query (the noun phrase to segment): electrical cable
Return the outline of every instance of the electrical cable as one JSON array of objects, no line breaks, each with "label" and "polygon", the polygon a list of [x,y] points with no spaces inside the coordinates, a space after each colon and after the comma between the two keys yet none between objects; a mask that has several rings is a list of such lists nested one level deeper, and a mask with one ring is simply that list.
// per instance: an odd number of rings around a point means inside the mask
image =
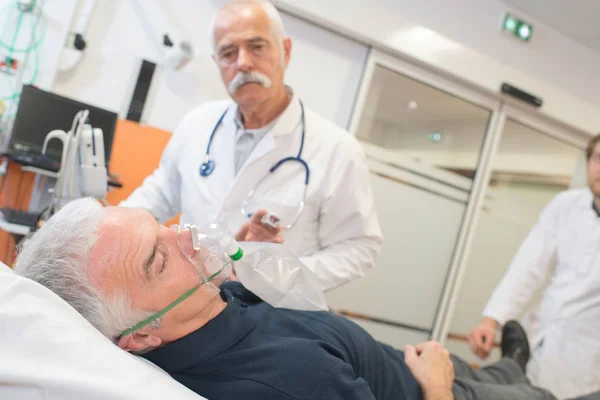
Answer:
[{"label": "electrical cable", "polygon": [[17,202],[16,208],[20,209],[21,208],[27,208],[23,205],[23,201],[24,201],[27,194],[32,188],[34,184],[34,179],[30,179],[32,180],[28,184],[24,186],[24,190],[20,192]]},{"label": "electrical cable", "polygon": [[11,244],[12,240],[13,242],[12,235],[7,233],[6,235],[6,239],[4,251],[4,256],[5,264],[9,266],[10,266],[11,262],[10,257],[11,259],[11,248],[14,248],[14,245]]},{"label": "electrical cable", "polygon": [[21,189],[23,178],[23,174],[19,174],[19,178],[17,186],[16,195],[16,196],[13,202],[13,208],[18,209],[18,205],[19,196]]},{"label": "electrical cable", "polygon": [[5,174],[5,175],[1,177],[2,181],[0,184],[0,200],[2,197],[2,195],[5,184],[7,178],[7,174]]},{"label": "electrical cable", "polygon": [[[16,80],[22,82],[22,72],[27,66],[30,55],[33,55],[33,66],[32,77],[28,80],[30,85],[36,82],[39,75],[40,58],[39,49],[45,39],[47,28],[47,21],[43,13],[43,0],[39,6],[36,0],[33,1],[28,9],[23,9],[19,1],[10,4],[0,12],[0,19],[4,15],[4,22],[0,25],[5,27],[0,40],[0,49],[6,49],[9,53],[8,57],[12,58],[13,53],[24,54],[23,61],[19,67],[19,72]],[[30,25],[30,39],[27,46],[21,48],[17,47],[17,40],[22,29],[26,29],[24,26],[23,20],[26,15],[32,15],[34,18],[26,18]],[[12,87],[9,94],[4,94],[4,82],[0,94],[0,99],[17,103],[20,96],[20,90]],[[12,39],[9,45],[4,38],[7,36],[8,27],[12,25],[15,11],[19,13],[17,19],[15,28],[12,34]],[[2,81],[10,81],[5,76]]]},{"label": "electrical cable", "polygon": [[[19,13],[15,30],[13,34],[12,40],[10,45],[0,39],[0,47],[5,49],[10,52],[9,56],[15,53],[26,53],[38,49],[44,41],[46,33],[47,23],[41,8],[36,6],[34,1],[32,5],[33,10],[37,10],[37,12],[21,10],[19,2],[17,0],[13,5]],[[38,39],[24,48],[19,48],[15,46],[21,26],[23,17],[23,16],[28,13],[35,16],[38,23],[32,24],[32,38]],[[40,27],[44,28],[38,38],[36,34],[37,29],[40,22],[44,24]]]},{"label": "electrical cable", "polygon": [[58,178],[55,186],[52,204],[58,209],[62,207],[63,195],[69,201],[73,195],[73,187],[78,170],[77,167],[79,164],[79,142],[82,130],[88,119],[89,114],[89,110],[81,110],[75,115],[71,128],[67,133],[67,139],[63,146],[63,154],[64,156],[62,160]]}]

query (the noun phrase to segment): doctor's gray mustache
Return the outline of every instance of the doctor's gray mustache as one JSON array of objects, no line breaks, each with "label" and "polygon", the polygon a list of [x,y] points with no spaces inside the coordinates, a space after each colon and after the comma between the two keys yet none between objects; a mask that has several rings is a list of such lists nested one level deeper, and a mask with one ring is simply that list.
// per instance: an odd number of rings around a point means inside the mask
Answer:
[{"label": "doctor's gray mustache", "polygon": [[265,75],[257,71],[243,72],[239,71],[233,79],[228,86],[228,90],[230,94],[235,94],[239,89],[242,85],[249,83],[258,83],[266,88],[270,87],[272,83],[270,79]]}]

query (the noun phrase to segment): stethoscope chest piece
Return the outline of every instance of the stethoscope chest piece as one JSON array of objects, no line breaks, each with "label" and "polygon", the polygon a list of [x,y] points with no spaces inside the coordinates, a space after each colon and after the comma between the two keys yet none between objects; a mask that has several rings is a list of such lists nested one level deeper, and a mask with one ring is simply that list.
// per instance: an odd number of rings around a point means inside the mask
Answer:
[{"label": "stethoscope chest piece", "polygon": [[203,162],[200,167],[200,175],[203,177],[207,177],[212,174],[215,168],[215,163],[212,159],[207,161]]}]

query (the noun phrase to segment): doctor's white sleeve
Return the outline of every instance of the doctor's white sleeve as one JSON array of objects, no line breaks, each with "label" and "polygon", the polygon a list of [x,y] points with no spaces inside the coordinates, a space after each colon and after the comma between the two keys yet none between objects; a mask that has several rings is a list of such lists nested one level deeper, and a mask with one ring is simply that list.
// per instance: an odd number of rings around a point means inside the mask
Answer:
[{"label": "doctor's white sleeve", "polygon": [[179,173],[177,164],[179,149],[184,143],[182,139],[185,135],[182,134],[186,127],[187,122],[189,118],[186,117],[177,128],[168,143],[162,155],[158,168],[144,180],[143,184],[139,187],[126,199],[119,204],[119,206],[141,208],[150,212],[160,223],[164,223],[179,213],[181,209],[180,194],[181,190],[181,178]]},{"label": "doctor's white sleeve", "polygon": [[332,156],[331,168],[327,168],[328,174],[325,197],[322,201],[318,232],[321,249],[300,259],[319,278],[323,290],[330,290],[364,275],[367,270],[374,267],[382,246],[383,238],[377,217],[370,183],[368,166],[363,152],[358,142],[349,141],[349,146],[339,146]]},{"label": "doctor's white sleeve", "polygon": [[537,288],[544,282],[550,272],[553,257],[556,250],[556,229],[557,221],[563,209],[561,195],[557,195],[542,212],[537,223],[532,229],[522,244],[502,280],[494,291],[483,312],[483,316],[492,318],[502,325],[509,320],[517,317],[532,297]]}]

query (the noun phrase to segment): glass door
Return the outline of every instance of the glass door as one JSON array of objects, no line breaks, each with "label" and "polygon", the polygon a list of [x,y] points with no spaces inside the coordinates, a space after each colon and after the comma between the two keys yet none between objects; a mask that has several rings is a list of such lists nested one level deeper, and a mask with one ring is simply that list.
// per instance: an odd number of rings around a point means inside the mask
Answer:
[{"label": "glass door", "polygon": [[[536,222],[541,211],[556,194],[569,188],[580,176],[573,176],[576,171],[581,172],[581,162],[586,139],[582,134],[568,130],[533,123],[519,117],[519,111],[507,108],[504,127],[497,151],[493,157],[491,174],[466,263],[464,277],[461,284],[449,329],[454,334],[446,343],[448,349],[472,362],[481,362],[470,352],[465,339],[468,332],[478,324],[484,307],[496,286],[500,281],[525,237]],[[541,287],[529,306],[535,308]],[[499,357],[499,349],[495,349],[492,359]]]},{"label": "glass door", "polygon": [[376,207],[384,235],[384,246],[376,268],[368,272],[366,276],[327,294],[330,307],[351,317],[380,340],[396,346],[428,340],[431,336],[443,290],[453,263],[478,172],[479,162],[498,103],[442,80],[419,69],[376,53],[371,58],[353,121],[353,131],[364,147],[369,163]]}]

